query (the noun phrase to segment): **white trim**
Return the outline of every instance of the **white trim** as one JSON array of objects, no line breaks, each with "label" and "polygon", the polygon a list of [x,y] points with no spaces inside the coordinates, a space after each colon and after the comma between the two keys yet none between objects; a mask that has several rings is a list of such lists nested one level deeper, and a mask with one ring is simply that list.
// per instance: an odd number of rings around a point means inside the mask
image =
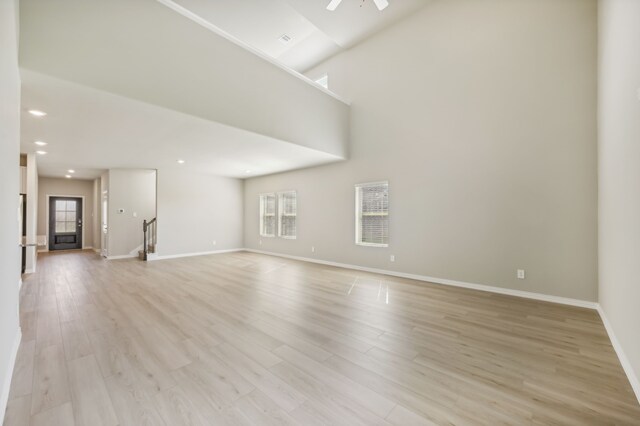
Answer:
[{"label": "white trim", "polygon": [[105,258],[108,260],[114,260],[130,258],[135,258],[139,256],[136,254],[128,254],[126,255],[108,256]]},{"label": "white trim", "polygon": [[639,403],[640,403],[640,380],[636,375],[631,364],[614,332],[610,322],[607,318],[602,307],[598,303],[597,309],[613,347],[624,370]]},{"label": "white trim", "polygon": [[366,247],[377,247],[388,248],[389,246],[389,244],[378,243],[374,243],[358,242],[356,240],[356,245]]},{"label": "white trim", "polygon": [[93,249],[93,247],[91,246],[84,246],[83,245],[82,250],[86,250]]},{"label": "white trim", "polygon": [[211,251],[201,252],[187,253],[171,255],[166,255],[162,256],[158,255],[153,258],[148,258],[148,261],[155,261],[169,259],[198,256],[217,254],[236,252],[247,251],[243,248],[237,248],[235,249],[230,249]]},{"label": "white trim", "polygon": [[207,29],[241,47],[295,77],[314,87],[337,100],[349,106],[350,103],[336,94],[318,84],[313,80],[302,74],[288,67],[261,51],[233,36],[203,18],[171,0],[156,0],[160,3]]},{"label": "white trim", "polygon": [[82,195],[66,195],[50,194],[46,194],[45,198],[46,204],[45,202],[46,216],[45,224],[47,243],[47,251],[49,251],[49,240],[48,242],[49,237],[50,209],[49,210],[50,202],[50,197],[57,197],[82,198],[82,226],[81,235],[83,245],[85,240],[85,208],[86,210],[85,201],[86,196]]},{"label": "white trim", "polygon": [[30,274],[35,273],[35,267],[33,268],[25,268],[25,274]]},{"label": "white trim", "polygon": [[464,288],[507,295],[561,304],[592,309],[597,309],[598,303],[594,302],[524,291],[478,284],[420,275],[360,266],[316,259],[289,255],[259,250],[250,249],[246,248],[245,251],[250,252],[287,258],[291,259],[356,270],[393,276],[421,281]]},{"label": "white trim", "polygon": [[10,356],[9,363],[6,367],[6,371],[5,380],[2,386],[2,391],[0,397],[0,418],[4,419],[6,408],[8,403],[9,393],[17,356],[21,341],[22,334],[19,326],[14,340],[14,344],[13,349]]},{"label": "white trim", "polygon": [[18,283],[18,287],[19,291],[20,292],[23,282],[21,278],[20,278]]}]

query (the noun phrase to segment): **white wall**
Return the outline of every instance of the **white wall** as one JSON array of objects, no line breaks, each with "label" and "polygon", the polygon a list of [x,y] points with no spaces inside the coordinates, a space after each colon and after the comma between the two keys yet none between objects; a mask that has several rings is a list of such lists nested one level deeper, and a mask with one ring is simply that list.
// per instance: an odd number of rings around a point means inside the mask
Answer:
[{"label": "white wall", "polygon": [[599,297],[601,306],[630,364],[636,394],[640,400],[640,290],[640,2],[633,0],[602,0],[599,5],[599,225]]},{"label": "white wall", "polygon": [[18,285],[20,278],[20,251],[18,244],[20,233],[18,228],[19,188],[20,184],[19,175],[20,113],[20,80],[17,59],[17,0],[0,1],[0,237],[0,419],[3,419],[8,397],[11,376],[20,335],[18,312]]},{"label": "white wall", "polygon": [[67,179],[40,177],[38,181],[38,210],[37,235],[48,235],[47,230],[48,218],[47,214],[48,210],[48,201],[47,196],[71,196],[84,197],[83,210],[83,248],[93,247],[94,243],[94,230],[93,226],[94,210],[94,204],[93,181],[89,180],[73,179]]},{"label": "white wall", "polygon": [[158,170],[158,256],[167,256],[242,248],[243,240],[243,185],[241,180],[220,177],[190,172],[186,169],[182,171],[170,170]]},{"label": "white wall", "polygon": [[[108,240],[108,257],[116,256],[137,255],[138,250],[142,249],[143,237],[142,227],[144,219],[149,220],[156,216],[156,170],[111,169],[108,174],[109,180],[108,190],[109,202],[108,221],[109,225]],[[124,213],[118,213],[119,209],[124,209]]]},{"label": "white wall", "polygon": [[[38,203],[38,178],[37,159],[36,154],[27,154],[26,199],[26,243],[31,244],[36,243],[37,239]],[[36,271],[37,263],[37,246],[30,246],[26,248],[26,253],[25,272],[32,273]]]},{"label": "white wall", "polygon": [[[597,299],[596,61],[597,9],[595,0],[542,1],[454,0],[435,2],[409,18],[311,71],[311,78],[329,72],[330,89],[352,101],[350,161],[245,181],[245,247],[422,275],[592,301]],[[382,180],[390,180],[390,248],[361,247],[354,244],[354,184]],[[259,193],[294,189],[299,193],[298,240],[259,238],[258,201]],[[515,278],[518,267],[526,270],[526,280]]]}]

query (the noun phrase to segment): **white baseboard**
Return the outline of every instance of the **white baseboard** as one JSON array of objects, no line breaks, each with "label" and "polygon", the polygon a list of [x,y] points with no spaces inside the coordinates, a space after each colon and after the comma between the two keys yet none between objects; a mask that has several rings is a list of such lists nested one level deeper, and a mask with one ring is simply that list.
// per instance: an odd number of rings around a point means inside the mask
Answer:
[{"label": "white baseboard", "polygon": [[640,404],[640,381],[633,368],[613,330],[613,329],[601,306],[598,304],[597,310],[601,318],[606,330],[613,347],[626,374],[638,401]]},{"label": "white baseboard", "polygon": [[150,261],[154,261],[170,259],[188,257],[208,255],[217,254],[246,251],[242,248],[237,248],[235,249],[229,249],[212,251],[188,253],[171,255],[159,255],[153,258],[147,259]]},{"label": "white baseboard", "polygon": [[83,246],[82,249],[84,250],[93,249],[93,247],[91,246]]},{"label": "white baseboard", "polygon": [[35,273],[35,268],[26,268],[25,270],[25,274],[28,274]]},{"label": "white baseboard", "polygon": [[579,307],[593,309],[597,309],[598,303],[594,302],[549,295],[525,291],[465,282],[400,272],[360,266],[316,259],[289,255],[273,252],[251,249],[246,248],[245,251],[250,252],[281,257],[291,259],[350,269],[393,276],[427,282],[458,287],[513,296]]},{"label": "white baseboard", "polygon": [[38,249],[37,252],[40,253],[44,253],[49,252],[49,249],[47,248],[43,248],[45,249]]},{"label": "white baseboard", "polygon": [[128,254],[126,255],[108,256],[105,258],[108,260],[116,260],[120,259],[135,258],[139,256],[136,254]]},{"label": "white baseboard", "polygon": [[94,248],[93,251],[99,254],[101,253],[101,249]]},{"label": "white baseboard", "polygon": [[16,360],[22,336],[20,327],[18,327],[13,346],[10,356],[9,363],[6,367],[6,374],[4,382],[2,386],[0,397],[0,419],[4,419],[5,414],[9,396],[10,387]]}]

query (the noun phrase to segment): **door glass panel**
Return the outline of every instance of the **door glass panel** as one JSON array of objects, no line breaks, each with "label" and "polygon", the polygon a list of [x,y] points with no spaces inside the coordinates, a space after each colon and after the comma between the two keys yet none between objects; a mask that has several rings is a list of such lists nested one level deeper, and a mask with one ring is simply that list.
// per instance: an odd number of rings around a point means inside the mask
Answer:
[{"label": "door glass panel", "polygon": [[55,233],[76,233],[77,211],[77,200],[56,200],[55,206],[56,210],[55,215]]}]

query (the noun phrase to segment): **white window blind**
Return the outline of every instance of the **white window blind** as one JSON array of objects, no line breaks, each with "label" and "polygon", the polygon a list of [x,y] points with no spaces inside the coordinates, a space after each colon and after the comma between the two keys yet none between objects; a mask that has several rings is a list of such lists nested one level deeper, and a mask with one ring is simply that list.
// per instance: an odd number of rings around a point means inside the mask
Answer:
[{"label": "white window blind", "polygon": [[266,237],[274,237],[276,228],[276,198],[275,194],[262,194],[260,197],[260,235]]},{"label": "white window blind", "polygon": [[388,182],[378,182],[356,185],[356,244],[371,246],[388,247],[388,231],[389,227],[388,216]]},{"label": "white window blind", "polygon": [[286,192],[278,193],[278,236],[283,238],[296,239],[296,227],[297,205],[297,193],[294,191],[290,191]]}]

